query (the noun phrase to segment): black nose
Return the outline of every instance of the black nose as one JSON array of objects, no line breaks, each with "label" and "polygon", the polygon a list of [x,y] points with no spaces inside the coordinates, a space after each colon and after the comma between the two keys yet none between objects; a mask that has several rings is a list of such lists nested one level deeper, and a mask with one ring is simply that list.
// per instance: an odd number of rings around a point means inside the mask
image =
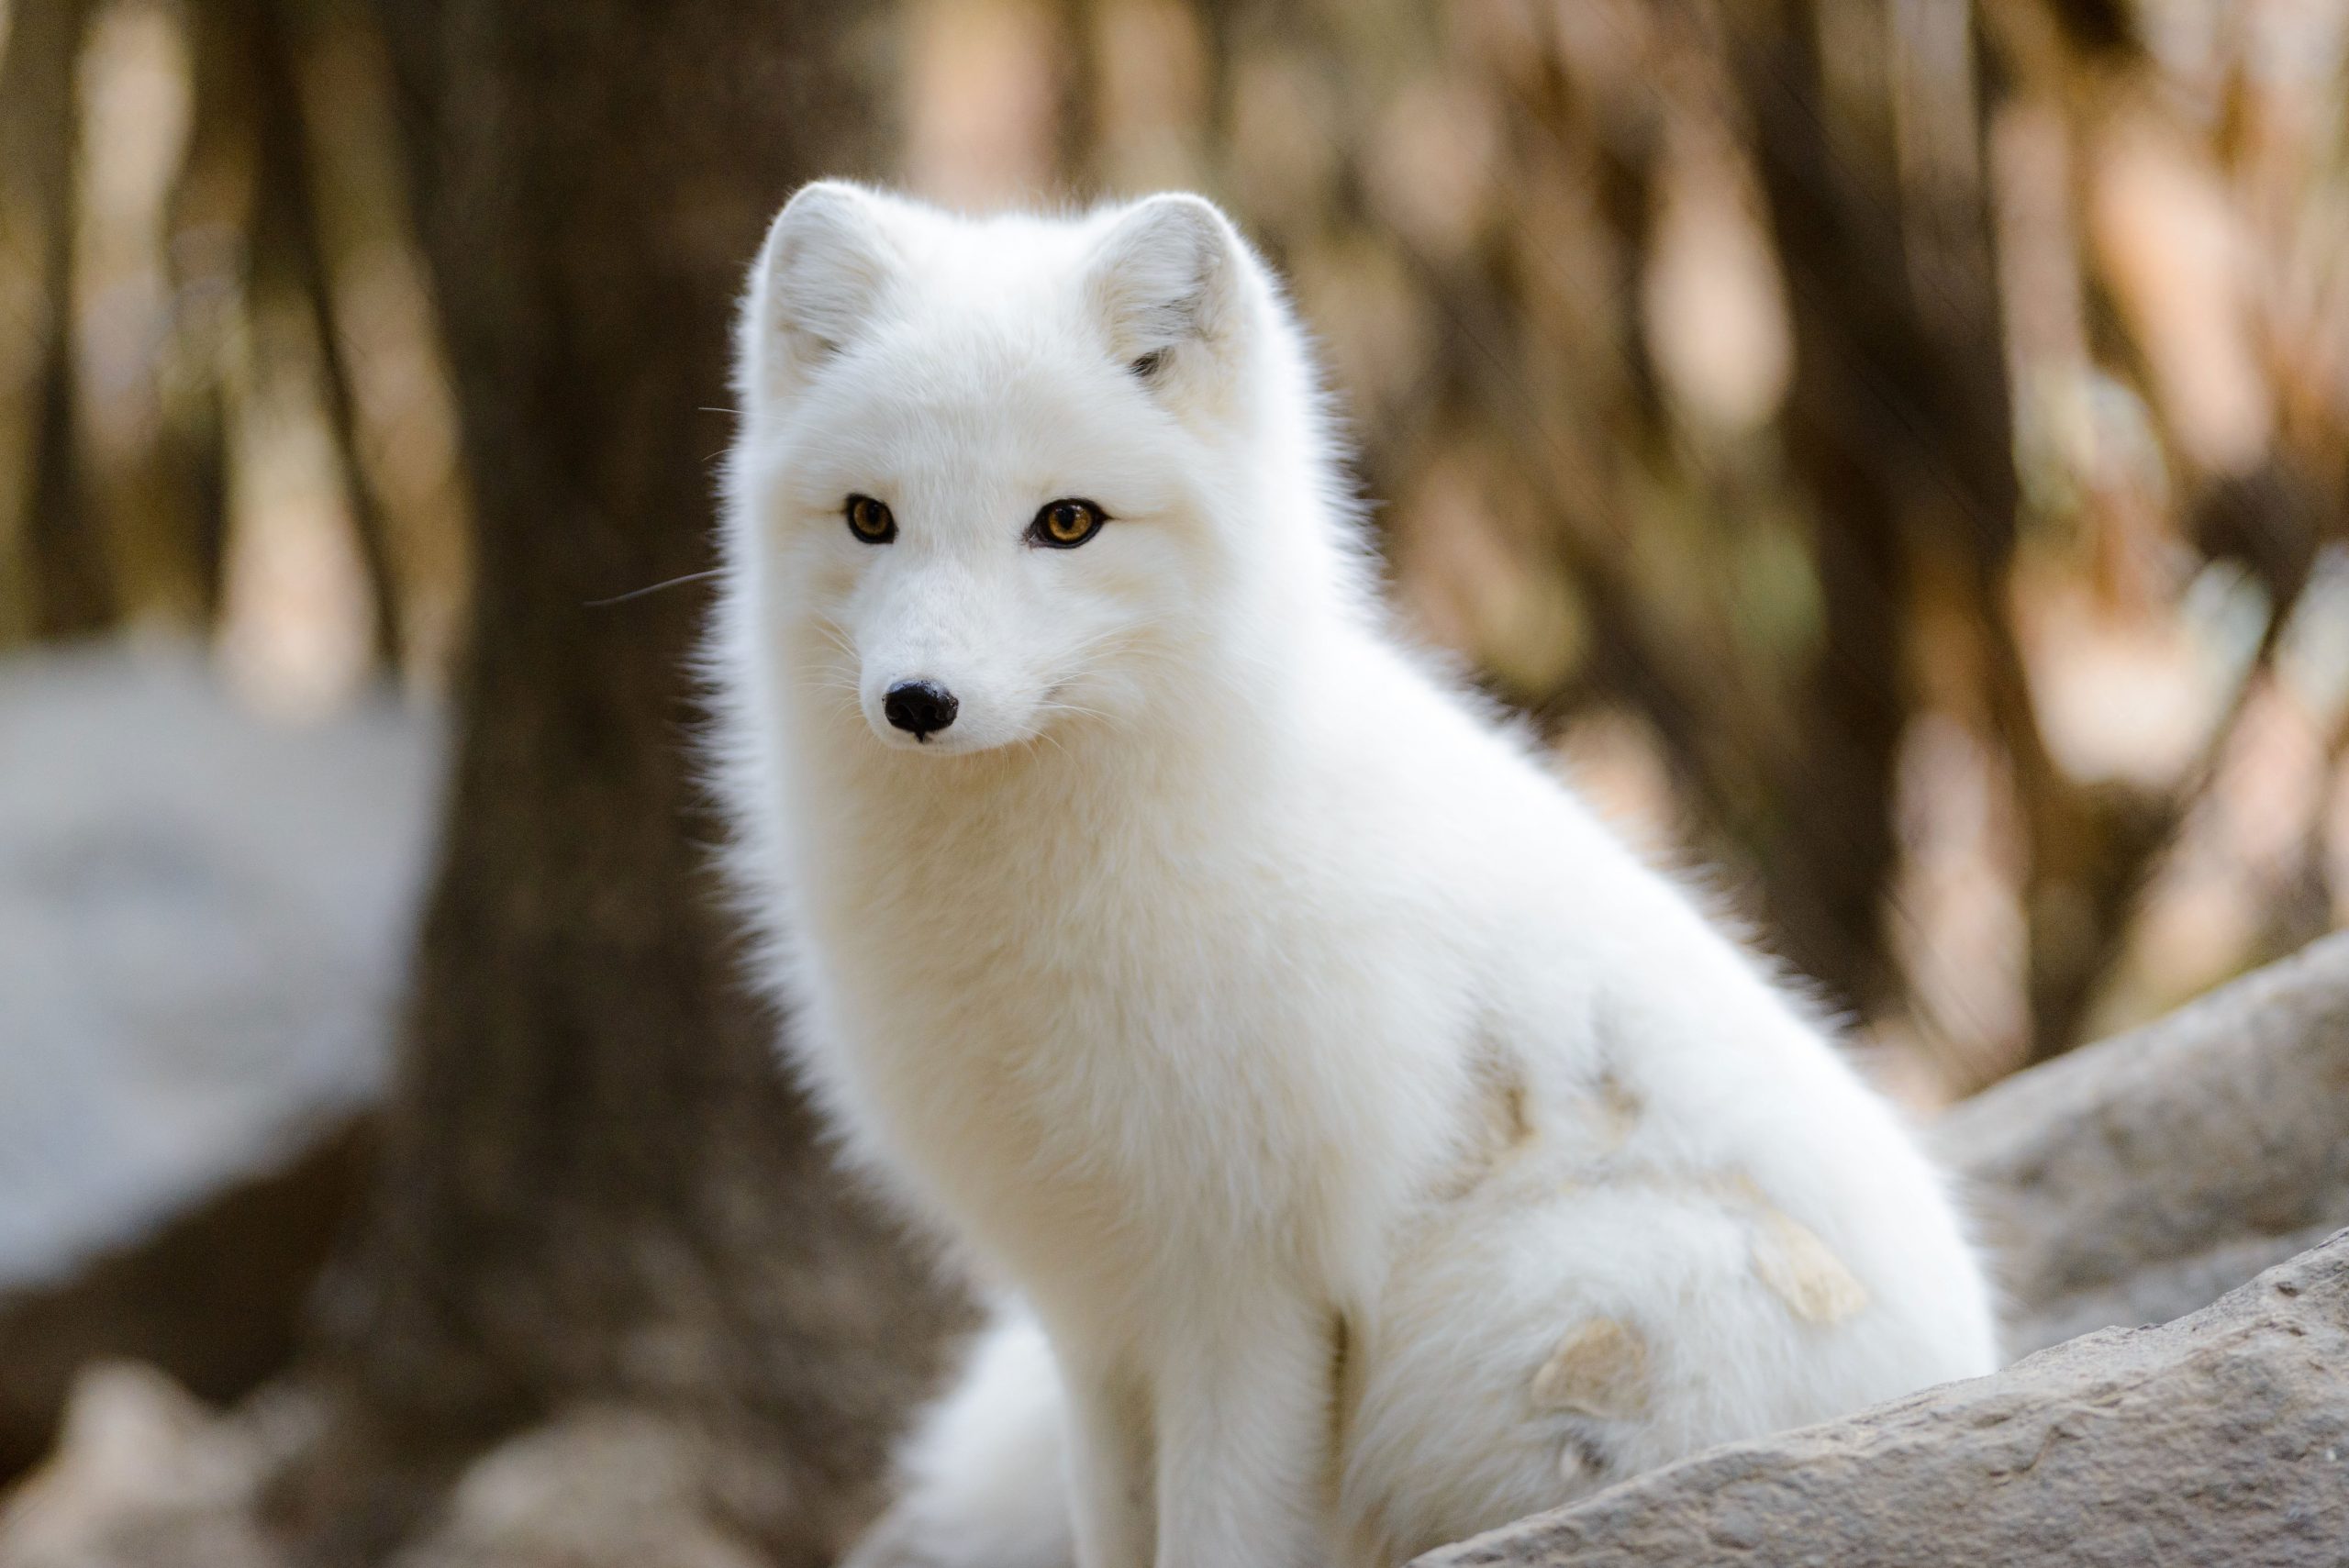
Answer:
[{"label": "black nose", "polygon": [[952,726],[960,706],[957,698],[943,686],[930,681],[903,681],[892,686],[885,695],[884,713],[891,726],[923,739]]}]

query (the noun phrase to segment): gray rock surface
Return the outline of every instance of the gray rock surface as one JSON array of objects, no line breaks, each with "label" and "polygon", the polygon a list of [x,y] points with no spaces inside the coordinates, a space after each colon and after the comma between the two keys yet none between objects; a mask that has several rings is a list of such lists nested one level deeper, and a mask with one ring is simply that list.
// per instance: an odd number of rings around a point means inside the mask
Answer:
[{"label": "gray rock surface", "polygon": [[384,1038],[432,815],[438,767],[436,727],[383,696],[322,723],[287,727],[251,715],[218,686],[196,649],[101,644],[15,654],[0,663],[0,1293],[51,1279],[94,1251],[131,1238],[188,1199],[290,1154],[312,1126],[373,1096],[384,1067]]},{"label": "gray rock surface", "polygon": [[2160,1020],[2016,1076],[1953,1108],[1934,1130],[1940,1153],[1962,1175],[2009,1301],[2009,1352],[2020,1355],[2105,1326],[2165,1321],[2199,1308],[2264,1268],[2305,1250],[2349,1222],[2349,934],[2340,934],[2218,991]]},{"label": "gray rock surface", "polygon": [[2343,1232],[2188,1318],[2158,1328],[2102,1330],[2039,1353],[1992,1377],[1945,1385],[1841,1421],[1710,1451],[1562,1509],[1419,1558],[1413,1568],[1506,1564],[1525,1568],[1951,1568],[1960,1564],[2026,1564],[2096,1568],[2339,1568],[2349,1560],[2349,1232]]},{"label": "gray rock surface", "polygon": [[199,651],[183,645],[93,645],[16,654],[0,663],[0,1480],[46,1450],[75,1371],[96,1356],[141,1357],[212,1400],[238,1396],[284,1361],[304,1299],[364,1163],[366,1112],[385,1069],[386,1034],[430,823],[438,767],[436,726],[381,695],[324,723],[287,727],[246,712],[212,680]]}]

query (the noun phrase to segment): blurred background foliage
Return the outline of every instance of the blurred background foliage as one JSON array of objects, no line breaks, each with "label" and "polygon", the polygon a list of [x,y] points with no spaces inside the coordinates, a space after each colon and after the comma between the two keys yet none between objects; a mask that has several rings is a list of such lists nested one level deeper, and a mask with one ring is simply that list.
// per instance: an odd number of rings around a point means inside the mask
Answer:
[{"label": "blurred background foliage", "polygon": [[[1685,866],[1854,1023],[1893,1086],[1929,1106],[2131,1021],[2349,920],[2349,0],[904,0],[850,34],[836,69],[879,77],[896,113],[875,175],[970,208],[1192,186],[1224,201],[1289,280],[1347,416],[1402,617],[1528,720],[1598,805],[1662,862]],[[347,0],[0,0],[0,647],[114,629],[200,633],[251,703],[299,723],[385,673],[432,704],[462,655],[470,528],[446,363],[411,220],[379,10]]]}]

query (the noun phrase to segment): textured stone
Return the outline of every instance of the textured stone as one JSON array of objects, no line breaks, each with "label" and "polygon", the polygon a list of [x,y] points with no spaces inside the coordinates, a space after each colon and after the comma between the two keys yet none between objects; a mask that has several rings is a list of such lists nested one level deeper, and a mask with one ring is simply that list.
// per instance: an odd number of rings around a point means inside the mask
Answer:
[{"label": "textured stone", "polygon": [[2165,1321],[2199,1308],[2262,1269],[2305,1250],[2349,1222],[2349,933],[2327,939],[2155,1022],[2007,1080],[1951,1111],[1935,1130],[1941,1154],[1964,1176],[2009,1306],[2009,1353],[2022,1354],[2104,1326]]},{"label": "textured stone", "polygon": [[0,1568],[280,1568],[289,1565],[259,1520],[259,1496],[266,1475],[286,1449],[307,1439],[316,1413],[300,1395],[283,1393],[241,1418],[224,1418],[158,1370],[135,1363],[100,1362],[84,1369],[75,1380],[56,1451],[0,1507]]},{"label": "textured stone", "polygon": [[296,1153],[317,1131],[375,1099],[431,821],[440,749],[435,726],[378,692],[328,720],[280,724],[248,711],[214,679],[198,647],[100,643],[11,654],[0,663],[0,1295],[51,1284],[98,1253],[133,1243],[187,1206]]},{"label": "textured stone", "polygon": [[451,1493],[440,1517],[424,1536],[396,1554],[389,1568],[763,1568],[771,1561],[729,1519],[742,1514],[736,1493],[785,1486],[778,1465],[746,1473],[746,1463],[696,1428],[629,1407],[575,1407],[494,1448],[470,1464]]},{"label": "textured stone", "polygon": [[2039,1353],[1991,1377],[1942,1386],[1837,1422],[1710,1451],[1563,1508],[1421,1557],[1413,1568],[1944,1568],[1954,1563],[2063,1564],[2065,1568],[2339,1568],[2349,1560],[2349,1230],[2187,1318],[2157,1328],[2101,1330]]},{"label": "textured stone", "polygon": [[383,1078],[387,1030],[430,825],[440,745],[435,725],[378,692],[328,720],[281,724],[249,711],[216,681],[199,647],[146,642],[47,648],[0,662],[0,1477],[3,1481],[46,1450],[76,1368],[99,1358],[148,1360],[204,1400],[232,1400],[285,1361],[303,1302],[361,1169],[364,1120]]}]

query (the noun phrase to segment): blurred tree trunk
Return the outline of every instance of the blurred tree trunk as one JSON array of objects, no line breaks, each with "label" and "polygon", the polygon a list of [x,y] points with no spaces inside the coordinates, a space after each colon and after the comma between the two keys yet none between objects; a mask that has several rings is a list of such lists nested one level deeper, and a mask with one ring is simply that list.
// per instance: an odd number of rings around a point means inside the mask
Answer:
[{"label": "blurred tree trunk", "polygon": [[302,117],[298,31],[316,25],[323,6],[300,0],[277,0],[276,4],[210,0],[215,32],[239,32],[250,102],[243,107],[257,124],[256,200],[250,217],[250,284],[256,316],[273,297],[301,301],[320,361],[321,392],[332,430],[339,477],[350,503],[370,590],[377,655],[395,669],[403,662],[399,574],[384,506],[358,453],[359,439],[351,369],[336,328],[326,255],[316,210],[317,158]]},{"label": "blurred tree trunk", "polygon": [[[1847,1006],[1876,1012],[1895,991],[1884,908],[1896,856],[1890,809],[1894,758],[1906,714],[1899,626],[1910,592],[1904,535],[1918,490],[1935,481],[1916,428],[1936,405],[1938,367],[1919,330],[1901,263],[1905,253],[1889,102],[1836,103],[1829,95],[1820,18],[1809,4],[1779,5],[1770,26],[1741,34],[1732,53],[1754,125],[1757,159],[1788,289],[1797,350],[1787,413],[1788,454],[1815,506],[1825,639],[1797,710],[1803,730],[1795,749],[1809,788],[1789,791],[1765,877],[1790,957]],[[1889,21],[1871,65],[1889,77]]]},{"label": "blurred tree trunk", "polygon": [[83,0],[19,0],[0,39],[0,642],[87,632],[106,624],[114,613],[114,590],[95,529],[83,526],[72,465],[72,200],[80,111],[73,73],[88,15]]},{"label": "blurred tree trunk", "polygon": [[[929,1375],[933,1346],[958,1309],[831,1171],[809,1109],[779,1074],[769,1018],[742,991],[706,846],[719,834],[692,781],[689,652],[707,595],[696,584],[602,608],[588,603],[708,567],[714,458],[725,444],[729,310],[768,216],[807,176],[870,168],[876,117],[857,62],[879,7],[713,0],[654,7],[618,0],[378,0],[413,161],[420,231],[440,296],[476,503],[478,580],[459,746],[371,1214],[324,1298],[322,1327],[348,1429],[303,1483],[313,1524],[352,1533],[328,1555],[367,1556],[403,1531],[433,1478],[489,1440],[584,1402],[618,1402],[691,1423],[772,1479],[740,1527],[784,1562],[819,1562],[863,1506],[895,1419]],[[405,1463],[421,1486],[384,1483]]]},{"label": "blurred tree trunk", "polygon": [[[2078,1044],[2086,1010],[2126,930],[2139,878],[2171,826],[2168,815],[2128,790],[2082,790],[2059,772],[2045,747],[2007,597],[2021,503],[1987,180],[1986,127],[2000,85],[1996,59],[1983,48],[1973,6],[1885,13],[1777,0],[1767,25],[1729,28],[1796,325],[1797,373],[1787,410],[1788,452],[1816,503],[1827,639],[1802,706],[1805,787],[1787,791],[1787,823],[1764,877],[1789,956],[1847,1002],[1878,1009],[1898,992],[1886,915],[1898,848],[1892,830],[1897,750],[1914,698],[1903,667],[1926,578],[1947,585],[1975,641],[1987,725],[2005,749],[2025,821],[2031,1060]],[[1845,61],[1843,94],[1831,90],[1830,35],[1865,43],[1865,72]]]},{"label": "blurred tree trunk", "polygon": [[[1914,701],[1906,635],[1928,574],[1957,580],[1968,619],[1984,636],[2001,728],[2024,753],[2016,763],[2034,784],[2048,773],[2001,602],[2016,538],[2019,487],[2011,455],[2011,413],[1981,149],[1987,107],[1970,7],[1954,6],[1924,17],[1851,9],[1832,19],[1812,0],[1786,0],[1727,28],[1791,305],[1797,365],[1787,412],[1788,454],[1815,506],[1825,641],[1798,706],[1800,778],[1783,792],[1787,819],[1765,850],[1773,915],[1790,957],[1847,1005],[1880,1013],[1900,992],[1887,917],[1898,850],[1893,828],[1896,757]],[[1844,60],[1842,93],[1833,90],[1830,36],[1865,42],[1865,72]]]}]

